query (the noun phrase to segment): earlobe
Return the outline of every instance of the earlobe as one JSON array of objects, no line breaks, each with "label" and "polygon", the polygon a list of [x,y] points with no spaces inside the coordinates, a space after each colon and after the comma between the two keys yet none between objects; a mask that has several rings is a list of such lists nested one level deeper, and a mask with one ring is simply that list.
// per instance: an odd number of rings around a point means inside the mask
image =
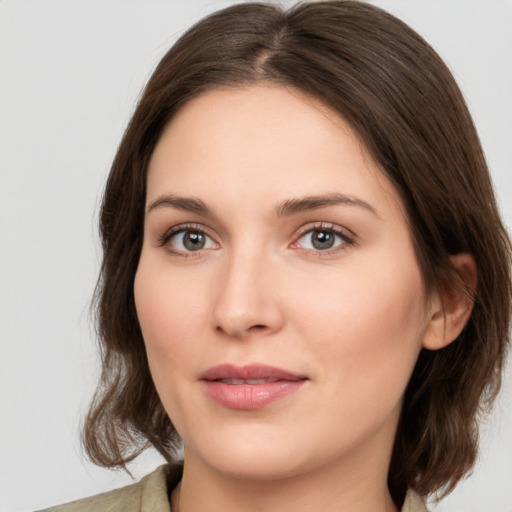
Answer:
[{"label": "earlobe", "polygon": [[447,346],[459,336],[470,317],[474,303],[477,284],[477,270],[474,258],[470,253],[461,253],[449,257],[459,278],[442,284],[440,289],[433,292],[431,299],[431,307],[428,322],[423,341],[423,348],[430,350],[438,350]]}]

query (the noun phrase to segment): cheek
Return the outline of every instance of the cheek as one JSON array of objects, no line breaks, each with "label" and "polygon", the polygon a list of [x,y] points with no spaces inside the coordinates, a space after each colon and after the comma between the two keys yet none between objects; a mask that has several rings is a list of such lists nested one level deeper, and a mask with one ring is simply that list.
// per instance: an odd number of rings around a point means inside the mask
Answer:
[{"label": "cheek", "polygon": [[381,265],[369,266],[361,262],[360,266],[351,266],[351,272],[339,272],[338,278],[317,282],[305,302],[304,294],[294,293],[300,302],[294,305],[293,310],[304,312],[296,315],[298,325],[297,330],[308,333],[307,339],[315,340],[315,354],[331,369],[330,374],[335,375],[339,385],[345,389],[352,387],[365,388],[372,393],[379,394],[384,387],[394,387],[399,394],[405,388],[420,350],[425,321],[425,298],[420,271],[415,264],[402,265],[398,262],[392,265],[385,266],[385,260],[381,260]]},{"label": "cheek", "polygon": [[199,313],[203,306],[190,283],[186,286],[182,286],[179,279],[179,275],[171,277],[155,262],[146,262],[143,257],[141,261],[135,278],[134,289],[135,302],[139,321],[143,335],[150,368],[153,378],[157,387],[166,380],[173,379],[175,375],[179,374],[182,367],[180,362],[187,358],[188,354],[193,348],[190,339],[197,339],[196,333],[201,330],[204,317]]},{"label": "cheek", "polygon": [[185,431],[182,419],[187,416],[189,423],[199,422],[201,418],[195,418],[195,412],[188,409],[187,402],[180,399],[189,395],[186,388],[190,375],[190,362],[195,360],[197,355],[197,346],[196,341],[200,339],[199,333],[202,328],[203,316],[198,313],[204,307],[198,299],[197,288],[191,285],[189,280],[185,283],[180,282],[180,274],[170,276],[168,271],[151,258],[145,259],[143,253],[135,279],[134,288],[135,303],[145,345],[150,371],[159,396],[176,429],[180,432]]},{"label": "cheek", "polygon": [[324,287],[324,292],[309,302],[309,321],[304,320],[304,315],[296,315],[304,321],[297,328],[308,335],[317,367],[321,369],[318,375],[318,381],[323,387],[323,395],[318,416],[327,408],[331,411],[328,425],[323,427],[325,436],[336,440],[342,430],[348,439],[357,439],[376,429],[389,420],[393,430],[401,408],[402,398],[415,365],[421,346],[424,311],[424,299],[420,275],[413,272],[409,277],[403,273],[398,281],[387,274],[369,272],[367,266],[365,275],[355,272],[339,281]]}]

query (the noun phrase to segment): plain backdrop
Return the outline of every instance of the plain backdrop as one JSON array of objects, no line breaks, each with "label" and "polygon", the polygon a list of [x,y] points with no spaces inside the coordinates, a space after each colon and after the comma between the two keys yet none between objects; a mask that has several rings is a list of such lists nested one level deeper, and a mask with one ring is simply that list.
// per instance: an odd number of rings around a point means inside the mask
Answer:
[{"label": "plain backdrop", "polygon": [[[208,13],[233,2],[209,0],[165,1],[131,0],[33,0],[0,0],[0,419],[0,511],[26,511],[56,504],[131,483],[129,475],[96,468],[84,458],[79,445],[79,426],[98,374],[96,347],[88,309],[100,260],[96,231],[97,207],[108,168],[141,88],[161,56],[183,30]],[[508,0],[385,0],[373,2],[400,16],[432,43],[452,69],[466,97],[478,127],[507,225],[512,223],[512,2]],[[512,512],[512,378],[509,364],[508,377],[493,416],[483,427],[481,455],[473,475],[432,510],[447,512]],[[161,463],[161,458],[150,452],[131,466],[137,479]]]}]

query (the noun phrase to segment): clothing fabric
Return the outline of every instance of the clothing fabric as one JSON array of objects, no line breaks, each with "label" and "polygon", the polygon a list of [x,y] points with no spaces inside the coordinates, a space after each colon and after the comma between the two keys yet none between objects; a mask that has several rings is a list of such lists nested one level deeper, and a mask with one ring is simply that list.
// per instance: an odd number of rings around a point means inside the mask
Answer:
[{"label": "clothing fabric", "polygon": [[[180,480],[182,468],[178,466],[163,465],[136,483],[122,488],[62,505],[46,509],[38,512],[164,512],[171,512],[170,501],[170,494]],[[427,508],[417,494],[410,490],[408,490],[401,512],[428,512]]]}]

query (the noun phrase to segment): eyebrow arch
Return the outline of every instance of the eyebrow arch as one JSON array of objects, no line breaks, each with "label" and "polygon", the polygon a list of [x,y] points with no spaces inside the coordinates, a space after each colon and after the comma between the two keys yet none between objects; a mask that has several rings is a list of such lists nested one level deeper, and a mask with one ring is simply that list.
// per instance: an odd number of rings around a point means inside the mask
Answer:
[{"label": "eyebrow arch", "polygon": [[276,216],[287,216],[296,214],[305,211],[317,209],[330,206],[340,205],[344,205],[360,207],[369,211],[378,217],[380,217],[376,210],[371,205],[365,201],[357,198],[338,193],[331,194],[307,196],[287,200],[280,203],[276,209]]},{"label": "eyebrow arch", "polygon": [[214,216],[212,211],[208,208],[204,202],[199,199],[170,195],[165,195],[158,198],[149,204],[146,210],[146,214],[157,208],[164,207],[169,207],[184,211],[195,213],[211,217]]}]

